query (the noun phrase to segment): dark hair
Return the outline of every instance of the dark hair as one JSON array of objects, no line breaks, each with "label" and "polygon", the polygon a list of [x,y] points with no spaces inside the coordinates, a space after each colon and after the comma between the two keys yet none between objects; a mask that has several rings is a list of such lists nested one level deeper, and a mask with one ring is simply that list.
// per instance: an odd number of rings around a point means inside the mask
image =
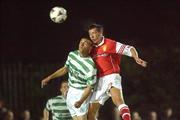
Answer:
[{"label": "dark hair", "polygon": [[90,30],[96,28],[99,32],[103,30],[103,26],[99,24],[93,23],[88,26],[88,30]]},{"label": "dark hair", "polygon": [[61,87],[63,83],[68,83],[68,80],[64,79],[63,78],[60,82],[60,87]]}]

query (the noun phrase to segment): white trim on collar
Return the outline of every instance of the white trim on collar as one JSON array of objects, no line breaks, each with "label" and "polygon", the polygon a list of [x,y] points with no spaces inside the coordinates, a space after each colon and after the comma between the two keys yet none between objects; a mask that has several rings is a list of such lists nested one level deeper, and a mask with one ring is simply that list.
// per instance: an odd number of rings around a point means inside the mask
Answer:
[{"label": "white trim on collar", "polygon": [[98,47],[102,45],[103,43],[104,45],[104,40],[105,40],[104,36],[101,37],[103,37],[101,42],[97,45],[94,46],[97,47]]}]

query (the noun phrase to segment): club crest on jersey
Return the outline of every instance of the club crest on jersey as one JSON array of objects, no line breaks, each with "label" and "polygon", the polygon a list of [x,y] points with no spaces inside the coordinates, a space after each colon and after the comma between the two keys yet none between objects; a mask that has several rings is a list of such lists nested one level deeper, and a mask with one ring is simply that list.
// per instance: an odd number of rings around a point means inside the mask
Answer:
[{"label": "club crest on jersey", "polygon": [[104,45],[102,49],[103,49],[104,53],[107,49],[107,45]]}]

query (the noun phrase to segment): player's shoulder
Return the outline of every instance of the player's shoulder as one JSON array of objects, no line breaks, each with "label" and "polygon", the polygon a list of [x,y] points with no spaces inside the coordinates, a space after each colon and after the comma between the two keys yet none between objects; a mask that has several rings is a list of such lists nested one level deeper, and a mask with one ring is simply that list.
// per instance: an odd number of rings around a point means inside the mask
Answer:
[{"label": "player's shoulder", "polygon": [[69,55],[74,55],[72,54],[77,55],[78,55],[78,50],[73,50],[75,51],[71,51],[70,50]]},{"label": "player's shoulder", "polygon": [[88,66],[92,68],[92,69],[96,68],[96,65],[94,61],[90,55],[89,57],[86,57],[88,58],[84,60],[91,66]]},{"label": "player's shoulder", "polygon": [[86,59],[87,61],[92,63],[95,64],[91,56],[88,56]]},{"label": "player's shoulder", "polygon": [[53,97],[49,100],[52,100],[63,99],[63,96],[62,95],[58,95],[58,96]]},{"label": "player's shoulder", "polygon": [[63,100],[63,96],[62,95],[58,95],[58,96],[53,97],[49,99],[48,98],[47,104],[52,105],[55,101],[59,101]]},{"label": "player's shoulder", "polygon": [[109,38],[105,38],[105,44],[109,46],[112,46],[116,45],[117,42],[114,40]]}]

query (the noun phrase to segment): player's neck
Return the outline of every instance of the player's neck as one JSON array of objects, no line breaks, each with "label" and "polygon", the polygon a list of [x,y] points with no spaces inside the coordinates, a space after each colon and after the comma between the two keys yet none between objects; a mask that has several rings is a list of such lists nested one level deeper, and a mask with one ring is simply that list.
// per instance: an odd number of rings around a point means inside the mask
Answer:
[{"label": "player's neck", "polygon": [[65,100],[67,96],[66,94],[62,94],[62,96]]},{"label": "player's neck", "polygon": [[79,52],[81,57],[88,57],[88,55],[84,54],[80,52]]},{"label": "player's neck", "polygon": [[98,45],[103,41],[104,37],[102,36],[103,37],[99,38],[99,40],[96,45]]}]

